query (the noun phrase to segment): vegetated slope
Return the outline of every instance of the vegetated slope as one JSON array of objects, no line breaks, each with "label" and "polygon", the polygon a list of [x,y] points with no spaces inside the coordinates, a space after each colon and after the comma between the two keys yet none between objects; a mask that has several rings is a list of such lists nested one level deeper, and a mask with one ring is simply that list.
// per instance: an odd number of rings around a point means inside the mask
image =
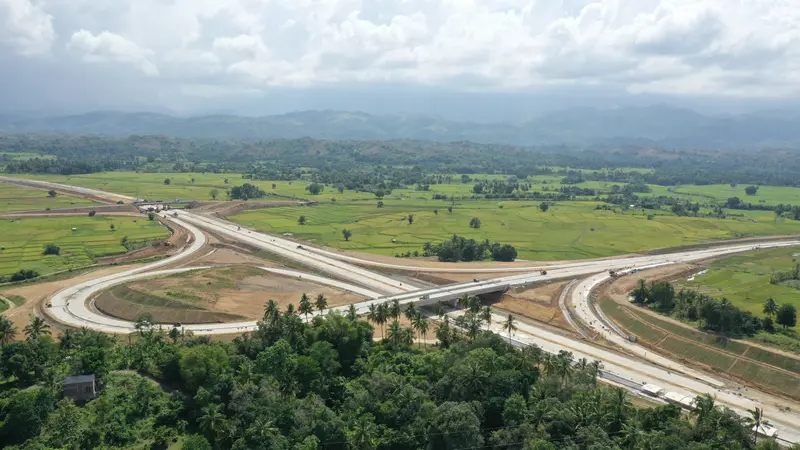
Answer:
[{"label": "vegetated slope", "polygon": [[105,111],[56,117],[0,116],[0,132],[45,132],[125,135],[132,134],[161,134],[179,137],[264,139],[313,137],[321,139],[370,140],[406,139],[448,141],[468,141],[525,145],[548,144],[640,143],[645,142],[683,147],[710,146],[752,146],[768,144],[800,143],[800,130],[796,126],[798,115],[792,112],[776,113],[754,113],[740,116],[720,117],[706,116],[690,110],[658,105],[644,107],[631,107],[612,109],[577,108],[547,113],[533,119],[516,123],[472,123],[452,121],[436,117],[417,115],[394,115],[380,116],[357,112],[329,111],[306,111],[273,116],[251,117],[216,115],[183,118],[149,113],[128,113]]}]

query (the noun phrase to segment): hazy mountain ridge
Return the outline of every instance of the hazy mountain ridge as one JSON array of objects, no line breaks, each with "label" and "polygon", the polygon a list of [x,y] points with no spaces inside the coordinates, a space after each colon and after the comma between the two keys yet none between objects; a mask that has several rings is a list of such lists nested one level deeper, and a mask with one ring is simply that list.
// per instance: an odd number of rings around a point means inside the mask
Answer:
[{"label": "hazy mountain ridge", "polygon": [[230,115],[210,115],[184,118],[152,113],[132,113],[100,111],[76,115],[45,117],[33,117],[21,115],[0,115],[0,133],[44,132],[49,133],[129,135],[134,134],[151,134],[190,138],[291,139],[303,137],[338,140],[377,140],[408,139],[452,142],[457,141],[522,145],[562,144],[577,145],[647,143],[679,147],[739,147],[800,144],[800,127],[796,127],[800,114],[793,112],[773,111],[736,116],[718,117],[704,115],[691,110],[658,105],[647,107],[631,107],[612,109],[578,108],[548,113],[524,122],[487,124],[452,121],[431,116],[413,115],[374,115],[358,112],[328,111],[308,111],[261,117],[246,117]]}]

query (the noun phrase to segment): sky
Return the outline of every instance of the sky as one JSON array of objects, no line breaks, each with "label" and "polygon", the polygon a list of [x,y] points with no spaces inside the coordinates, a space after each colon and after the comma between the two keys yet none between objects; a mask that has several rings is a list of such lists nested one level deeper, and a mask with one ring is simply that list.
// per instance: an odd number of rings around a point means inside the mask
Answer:
[{"label": "sky", "polygon": [[704,107],[719,105],[718,109],[767,108],[800,98],[800,0],[787,0],[0,0],[0,111],[74,111],[98,109],[144,110],[189,114],[212,112],[260,114],[306,109],[366,110],[370,112],[427,112],[455,116],[480,116],[480,109],[516,111],[587,104],[615,105],[639,102],[664,101]]}]

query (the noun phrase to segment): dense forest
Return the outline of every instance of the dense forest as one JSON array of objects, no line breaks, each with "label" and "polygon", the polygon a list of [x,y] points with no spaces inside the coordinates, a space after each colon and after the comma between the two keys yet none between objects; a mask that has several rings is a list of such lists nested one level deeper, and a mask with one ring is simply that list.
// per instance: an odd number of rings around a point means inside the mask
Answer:
[{"label": "dense forest", "polygon": [[[419,349],[413,342],[413,332],[398,325],[399,309],[390,305],[369,316],[380,323],[383,340],[373,342],[373,326],[350,313],[344,316],[334,313],[304,323],[291,307],[283,313],[270,301],[256,331],[225,344],[187,335],[176,328],[164,333],[142,321],[137,334],[121,340],[88,330],[66,330],[55,342],[47,325],[37,318],[23,330],[26,340],[10,342],[17,330],[0,318],[0,387],[0,440],[7,449],[149,448],[162,449],[177,442],[184,449],[521,449],[777,449],[774,441],[756,439],[750,422],[727,409],[716,407],[711,396],[698,397],[696,411],[687,417],[674,404],[636,409],[625,391],[598,384],[599,364],[573,358],[567,351],[552,356],[533,346],[519,350],[494,334],[483,331],[483,309],[477,304],[455,324],[445,320],[436,332],[440,345]],[[66,374],[97,374],[102,395],[82,406],[61,398],[61,382]]]},{"label": "dense forest", "polygon": [[[330,141],[310,139],[235,140],[185,139],[157,136],[1,135],[0,140],[0,163],[4,163],[6,173],[47,173],[70,174],[115,170],[198,172],[242,172],[261,179],[295,179],[308,169],[313,169],[320,182],[344,185],[355,189],[357,184],[375,184],[388,179],[401,184],[426,183],[426,173],[446,174],[500,173],[524,178],[536,174],[563,174],[567,181],[600,180],[624,183],[645,183],[661,185],[727,183],[797,186],[800,182],[796,175],[800,170],[800,159],[796,150],[768,148],[757,150],[683,150],[645,146],[592,146],[588,147],[548,146],[527,147],[459,142],[446,143],[423,141]],[[50,158],[16,159],[13,153],[49,154]],[[610,169],[597,172],[570,172],[552,167],[568,167],[593,170]],[[615,170],[629,167],[651,168],[646,172]]]}]

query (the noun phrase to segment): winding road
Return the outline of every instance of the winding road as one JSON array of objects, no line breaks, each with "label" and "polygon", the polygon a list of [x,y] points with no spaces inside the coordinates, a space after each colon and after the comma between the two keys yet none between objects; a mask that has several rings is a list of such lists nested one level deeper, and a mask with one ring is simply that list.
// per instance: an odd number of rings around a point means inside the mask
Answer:
[{"label": "winding road", "polygon": [[[605,374],[634,383],[655,383],[671,391],[694,395],[704,393],[715,395],[718,403],[727,406],[744,415],[755,406],[762,408],[785,442],[800,443],[800,414],[782,409],[782,399],[759,393],[759,400],[751,399],[729,389],[725,383],[676,362],[651,353],[642,347],[627,341],[606,326],[589,305],[589,294],[593,288],[607,279],[610,271],[620,272],[657,266],[699,261],[761,248],[800,246],[799,239],[779,240],[754,244],[733,244],[698,250],[682,251],[668,254],[620,257],[603,260],[581,261],[542,266],[488,269],[444,269],[374,262],[302,245],[290,240],[257,232],[222,220],[186,211],[162,216],[185,228],[192,236],[190,242],[177,254],[169,258],[115,274],[84,282],[55,293],[46,312],[54,319],[67,325],[79,327],[84,326],[109,333],[129,333],[135,330],[133,323],[98,314],[88,306],[93,296],[105,289],[126,282],[148,277],[163,276],[197,268],[163,269],[167,266],[185,262],[206,244],[204,230],[269,252],[314,270],[316,275],[284,269],[263,268],[285,276],[297,276],[362,295],[367,300],[355,304],[358,313],[366,313],[370,305],[396,299],[402,303],[429,304],[472,295],[502,291],[539,282],[588,277],[571,288],[569,301],[582,322],[625,350],[626,354],[598,347],[585,341],[521,322],[513,336],[508,336],[502,328],[504,317],[494,314],[490,329],[520,345],[536,344],[548,352],[569,351],[577,358],[602,361]],[[524,272],[519,274],[494,279],[422,288],[367,269],[362,266],[378,267],[391,271],[489,273],[494,272]],[[257,325],[251,321],[237,323],[185,325],[185,329],[198,334],[238,333],[251,330]],[[98,191],[38,181],[37,186],[115,197],[119,196]],[[349,305],[330,309],[345,311]],[[539,268],[547,269],[547,274],[540,273]],[[0,181],[14,180],[0,176]],[[453,315],[464,313],[454,310]]]}]

